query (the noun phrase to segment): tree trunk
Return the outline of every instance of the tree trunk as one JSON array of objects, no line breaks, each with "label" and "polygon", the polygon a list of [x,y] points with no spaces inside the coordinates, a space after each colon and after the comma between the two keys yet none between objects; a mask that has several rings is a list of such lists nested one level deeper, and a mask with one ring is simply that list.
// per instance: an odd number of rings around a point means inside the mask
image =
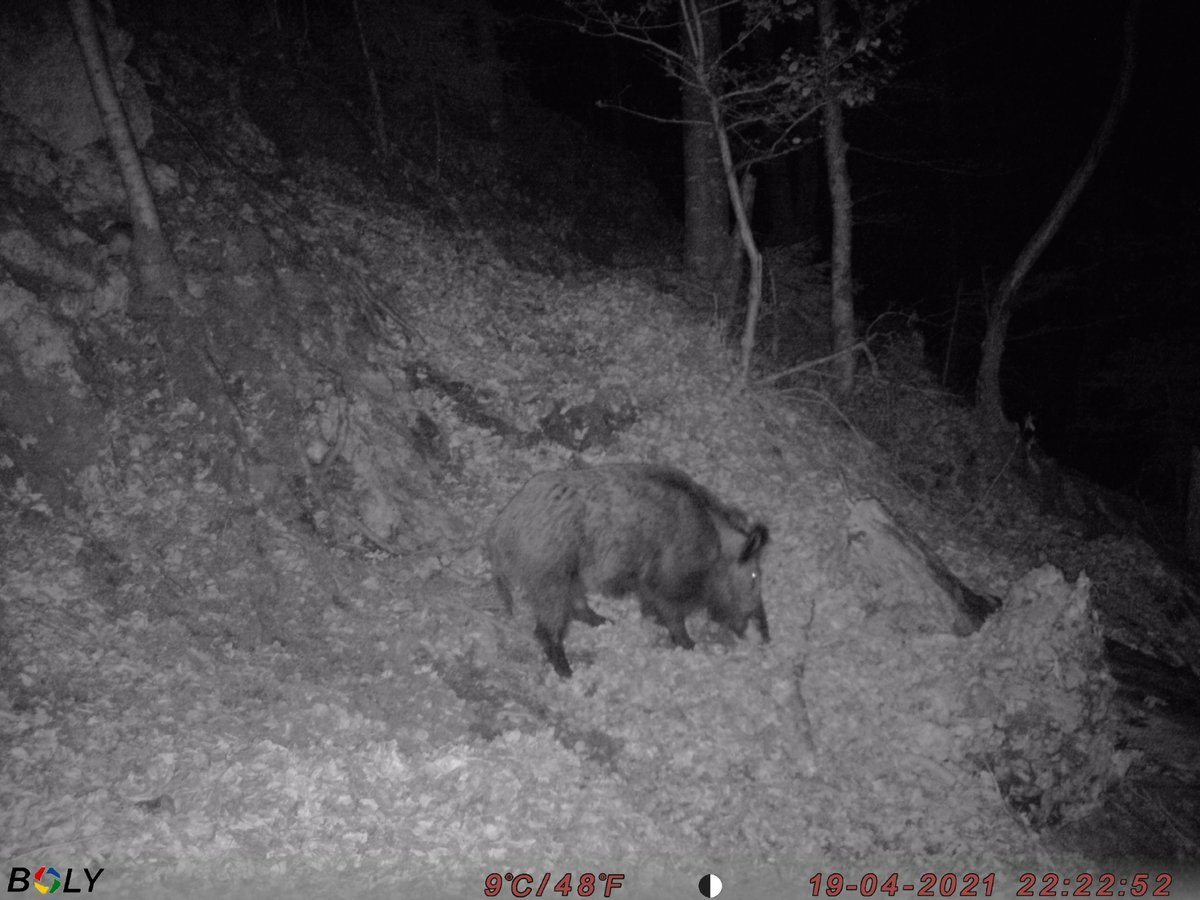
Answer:
[{"label": "tree trunk", "polygon": [[488,111],[489,128],[493,137],[499,136],[505,128],[505,110],[503,86],[503,73],[505,68],[501,60],[498,15],[489,0],[472,0],[468,6],[476,42],[480,81],[478,101],[484,103]]},{"label": "tree trunk", "polygon": [[1200,564],[1200,447],[1192,446],[1190,457],[1190,479],[1186,502],[1185,551],[1187,557],[1194,563]]},{"label": "tree trunk", "polygon": [[[693,82],[706,104],[709,118],[719,153],[720,172],[723,177],[725,197],[732,206],[738,236],[750,265],[750,278],[747,309],[742,341],[740,372],[743,384],[748,380],[761,298],[762,274],[762,258],[751,228],[748,205],[753,201],[753,177],[747,173],[745,194],[739,185],[721,108],[706,69],[698,66],[688,81]],[[704,16],[699,0],[680,0],[681,24],[686,51],[696,60],[705,60],[705,29]],[[728,295],[722,292],[715,296],[723,297]]]},{"label": "tree trunk", "polygon": [[[827,59],[824,67],[824,115],[823,130],[832,212],[831,278],[832,296],[831,314],[837,374],[835,394],[840,397],[845,396],[852,390],[855,368],[855,357],[852,348],[855,343],[853,288],[851,260],[852,225],[852,196],[847,164],[847,145],[844,133],[841,101],[834,84],[831,64]],[[817,8],[822,54],[827,54],[835,39],[835,23],[834,0],[819,0]]]},{"label": "tree trunk", "polygon": [[1008,304],[994,304],[990,310],[982,348],[982,352],[977,383],[977,401],[981,427],[984,434],[989,435],[993,441],[1000,442],[1009,432],[1008,421],[1003,413],[1000,380],[1000,367],[1012,309]]},{"label": "tree trunk", "polygon": [[904,608],[903,618],[916,630],[926,630],[963,636],[974,633],[1001,604],[997,598],[975,592],[955,576],[917,534],[904,528],[881,501],[869,497],[850,503],[847,529],[855,538],[848,542],[850,559],[858,576],[872,589],[871,603],[881,608]]},{"label": "tree trunk", "polygon": [[[801,187],[795,178],[798,167],[795,163],[802,152],[811,150],[810,146],[778,156],[772,156],[756,164],[755,168],[762,190],[761,214],[757,221],[760,235],[765,233],[772,245],[792,245],[813,236],[814,205],[807,202],[809,198],[801,196]],[[753,66],[777,66],[777,43],[779,39],[777,31],[759,28],[750,33],[746,46],[748,57]],[[805,17],[803,21],[790,23],[789,32],[795,35],[793,39],[796,46],[812,39],[811,18]],[[811,192],[814,185],[806,183],[802,188]]]},{"label": "tree trunk", "polygon": [[370,95],[374,128],[375,151],[381,161],[386,161],[390,155],[390,145],[387,133],[386,122],[378,79],[370,53],[358,0],[352,0],[352,9]]},{"label": "tree trunk", "polygon": [[1085,156],[1045,220],[1023,249],[1002,282],[993,301],[984,341],[977,385],[977,409],[984,434],[995,440],[1004,440],[1011,430],[1003,411],[999,374],[1008,327],[1017,304],[1015,299],[1028,274],[1057,232],[1093,174],[1110,141],[1128,95],[1136,62],[1136,25],[1141,0],[1131,0],[1125,19],[1122,65],[1108,110]]},{"label": "tree trunk", "polygon": [[132,252],[137,272],[138,286],[135,299],[143,314],[157,313],[157,302],[163,298],[182,299],[182,278],[161,228],[154,198],[126,118],[115,89],[107,57],[90,0],[68,0],[67,7],[95,100],[127,194],[130,217],[133,224],[133,241]]},{"label": "tree trunk", "polygon": [[685,6],[680,29],[683,52],[700,78],[683,78],[682,95],[685,188],[685,291],[688,302],[699,309],[713,304],[715,297],[722,296],[720,279],[728,258],[727,242],[730,202],[725,175],[704,83],[710,58],[719,52],[721,38],[717,0],[697,0]]},{"label": "tree trunk", "polygon": [[[755,175],[746,172],[734,206],[736,222],[735,239],[738,251],[731,263],[734,287],[740,284],[742,253],[750,260],[750,275],[747,292],[747,305],[741,342],[740,374],[743,383],[748,382],[753,351],[756,341],[758,319],[762,294],[762,257],[750,227],[756,186]],[[728,143],[723,127],[718,129],[723,159],[728,155]],[[732,182],[733,169],[732,158],[729,154],[727,171]],[[735,294],[731,292],[727,299],[732,304]]]}]

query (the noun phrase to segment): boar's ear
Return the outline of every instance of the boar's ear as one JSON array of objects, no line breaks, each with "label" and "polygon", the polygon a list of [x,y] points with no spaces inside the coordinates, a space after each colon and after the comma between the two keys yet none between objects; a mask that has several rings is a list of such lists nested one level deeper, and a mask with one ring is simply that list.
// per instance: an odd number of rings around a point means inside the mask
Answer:
[{"label": "boar's ear", "polygon": [[745,564],[759,555],[769,540],[769,532],[763,524],[757,523],[752,527],[747,535],[739,557],[739,564]]}]

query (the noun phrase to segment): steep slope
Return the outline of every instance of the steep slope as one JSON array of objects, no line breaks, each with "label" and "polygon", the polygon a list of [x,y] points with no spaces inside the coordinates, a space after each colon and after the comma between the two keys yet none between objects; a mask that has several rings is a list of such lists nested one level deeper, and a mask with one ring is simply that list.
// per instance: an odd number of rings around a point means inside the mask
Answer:
[{"label": "steep slope", "polygon": [[[893,604],[899,585],[872,584],[855,563],[847,502],[869,486],[885,494],[872,447],[777,396],[738,385],[720,337],[657,286],[657,272],[592,268],[576,257],[564,277],[509,262],[489,234],[447,227],[321,159],[285,164],[235,106],[192,109],[205,150],[167,139],[156,148],[164,217],[189,281],[192,306],[166,323],[124,317],[122,270],[99,226],[119,213],[112,173],[99,154],[67,174],[36,165],[51,152],[8,120],[6,188],[26,212],[8,225],[47,256],[70,253],[97,283],[70,286],[44,270],[11,272],[1,287],[5,323],[7,364],[84,404],[92,437],[53,500],[38,489],[56,476],[31,465],[6,477],[0,510],[4,755],[0,848],[15,867],[105,871],[97,885],[115,896],[251,896],[266,888],[299,896],[481,896],[503,872],[607,885],[616,896],[691,896],[701,875],[715,871],[740,896],[810,895],[815,874],[931,882],[954,896],[990,872],[1004,897],[1025,873],[1096,871],[1106,861],[1055,857],[1004,800],[1014,779],[1028,778],[1028,820],[1079,813],[1126,763],[1088,702],[1105,702],[1086,582],[992,558],[969,533],[939,545],[961,570],[1011,602],[974,636],[942,634],[924,611]],[[772,526],[764,589],[774,641],[736,640],[696,620],[697,650],[681,652],[626,599],[596,601],[613,624],[569,634],[575,678],[562,682],[546,666],[523,613],[509,620],[492,592],[478,541],[493,514],[533,471],[617,459],[671,463]],[[199,369],[183,384],[163,356],[190,336]],[[31,352],[57,345],[52,365],[32,366]],[[42,400],[25,424],[32,430],[49,410]]]}]

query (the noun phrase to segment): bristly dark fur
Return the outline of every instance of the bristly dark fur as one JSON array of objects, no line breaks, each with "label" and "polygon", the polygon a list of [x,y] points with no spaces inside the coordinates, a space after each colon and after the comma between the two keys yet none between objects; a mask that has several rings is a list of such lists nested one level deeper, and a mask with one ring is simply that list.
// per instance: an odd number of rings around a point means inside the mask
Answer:
[{"label": "bristly dark fur", "polygon": [[511,612],[514,588],[534,608],[535,633],[555,671],[565,678],[572,674],[562,644],[572,617],[593,625],[607,621],[587,606],[588,591],[612,595],[636,594],[643,612],[666,626],[675,644],[689,649],[695,646],[683,623],[687,614],[704,608],[714,620],[743,637],[749,620],[755,621],[764,642],[770,638],[761,592],[759,559],[769,537],[766,527],[727,504],[675,468],[627,463],[540,474],[530,479],[495,519],[488,536],[488,550],[498,593]]}]

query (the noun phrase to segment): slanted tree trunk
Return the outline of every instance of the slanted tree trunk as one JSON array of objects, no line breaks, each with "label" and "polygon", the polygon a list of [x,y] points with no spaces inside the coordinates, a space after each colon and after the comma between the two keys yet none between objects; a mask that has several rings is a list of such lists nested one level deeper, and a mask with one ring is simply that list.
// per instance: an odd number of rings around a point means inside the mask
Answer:
[{"label": "slanted tree trunk", "polygon": [[116,92],[107,57],[90,0],[68,0],[67,7],[95,100],[127,194],[130,217],[133,224],[133,242],[132,251],[137,273],[137,300],[142,312],[151,313],[162,298],[182,299],[181,276],[161,227],[154,198],[122,106]]},{"label": "slanted tree trunk", "polygon": [[847,163],[847,146],[843,126],[842,103],[833,80],[832,63],[827,57],[835,41],[836,26],[834,0],[819,0],[817,7],[821,49],[824,59],[824,112],[823,133],[832,211],[831,290],[832,296],[831,313],[837,376],[835,395],[844,397],[852,390],[855,368],[855,356],[851,349],[855,343],[854,306],[851,255],[852,229],[852,206],[851,187]]},{"label": "slanted tree trunk", "polygon": [[375,152],[380,160],[387,160],[390,155],[390,144],[387,133],[386,122],[378,79],[367,41],[359,1],[352,0],[352,7],[357,34],[364,65],[371,103],[374,133]]},{"label": "slanted tree trunk", "polygon": [[[749,206],[753,203],[754,178],[747,174],[744,188],[738,184],[737,175],[720,104],[714,86],[710,83],[708,70],[698,65],[693,71],[691,81],[704,99],[719,152],[720,171],[724,181],[725,197],[733,209],[736,233],[750,265],[747,311],[743,333],[740,372],[743,384],[748,380],[751,359],[756,335],[757,317],[761,299],[762,271],[762,258],[752,231],[749,216]],[[695,60],[706,59],[704,14],[699,0],[680,0],[681,18],[685,53]],[[730,287],[718,285],[716,296],[722,299],[733,295]],[[740,266],[731,266],[737,273],[724,273],[730,277],[740,276]],[[740,253],[733,256],[740,263]]]},{"label": "slanted tree trunk", "polygon": [[1009,325],[1014,311],[1019,306],[1016,299],[1022,285],[1030,271],[1057,232],[1093,174],[1110,141],[1128,96],[1136,61],[1136,27],[1141,0],[1131,0],[1124,22],[1124,37],[1121,70],[1105,117],[1083,159],[1045,220],[1023,249],[1003,280],[990,307],[977,383],[977,408],[983,433],[998,442],[1007,438],[1012,430],[1003,412],[1000,379],[1000,368]]},{"label": "slanted tree trunk", "polygon": [[[750,260],[750,276],[747,291],[747,306],[741,343],[742,348],[740,370],[743,383],[748,382],[753,351],[757,336],[758,315],[761,307],[763,262],[761,252],[749,224],[753,218],[757,179],[753,172],[747,171],[743,176],[737,202],[734,206],[735,212],[735,226],[732,238],[733,252],[730,264],[732,277],[726,280],[729,291],[724,300],[732,309],[740,283],[744,257]],[[734,169],[730,157],[730,173]]]},{"label": "slanted tree trunk", "polygon": [[883,607],[902,607],[907,609],[903,617],[918,629],[966,636],[975,632],[988,617],[1000,607],[999,599],[977,593],[956,577],[917,534],[906,530],[882,502],[870,497],[849,503],[848,532],[854,537],[847,544],[854,569],[876,591],[870,602]]},{"label": "slanted tree trunk", "polygon": [[102,120],[126,189],[130,214],[134,226],[133,253],[139,285],[133,300],[141,307],[129,312],[149,318],[163,354],[168,377],[179,392],[197,404],[208,418],[214,433],[228,435],[236,451],[214,461],[213,475],[226,489],[245,489],[246,479],[242,426],[209,354],[202,320],[176,313],[185,296],[181,274],[163,233],[154,200],[138,151],[114,88],[108,62],[90,0],[67,0],[68,10]]},{"label": "slanted tree trunk", "polygon": [[[730,200],[721,154],[709,106],[710,99],[705,85],[697,79],[683,78],[682,92],[685,192],[684,225],[685,297],[697,309],[713,305],[715,297],[725,296],[720,281],[728,260],[728,231]],[[719,53],[721,37],[717,0],[696,0],[683,3],[683,15],[680,27],[682,52],[696,72],[705,73],[712,57]],[[689,33],[689,21],[696,27]]]},{"label": "slanted tree trunk", "polygon": [[[748,382],[753,350],[756,341],[757,319],[761,303],[762,283],[762,256],[752,232],[749,215],[754,193],[754,177],[747,173],[744,190],[738,185],[731,150],[716,98],[711,97],[710,105],[725,175],[727,192],[732,204],[735,217],[735,232],[750,266],[747,308],[741,342],[740,376],[743,383]],[[739,276],[741,254],[737,258]]]},{"label": "slanted tree trunk", "polygon": [[1186,500],[1185,552],[1188,558],[1195,563],[1200,564],[1200,447],[1192,446],[1190,457],[1190,480]]},{"label": "slanted tree trunk", "polygon": [[479,79],[477,100],[485,105],[488,112],[489,130],[493,136],[499,136],[505,127],[505,110],[503,84],[504,66],[500,56],[499,15],[489,0],[471,0],[467,6],[475,41],[475,54],[477,59]]}]

